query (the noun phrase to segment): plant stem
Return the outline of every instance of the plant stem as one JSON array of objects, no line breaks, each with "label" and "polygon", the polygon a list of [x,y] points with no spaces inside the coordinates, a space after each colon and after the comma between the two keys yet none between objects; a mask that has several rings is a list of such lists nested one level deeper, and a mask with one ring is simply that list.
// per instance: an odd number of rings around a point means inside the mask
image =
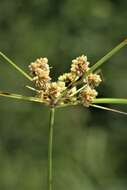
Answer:
[{"label": "plant stem", "polygon": [[52,190],[53,188],[53,168],[52,164],[53,154],[53,130],[54,122],[55,108],[51,108],[50,112],[50,116],[49,131],[49,138],[48,153],[48,190]]}]

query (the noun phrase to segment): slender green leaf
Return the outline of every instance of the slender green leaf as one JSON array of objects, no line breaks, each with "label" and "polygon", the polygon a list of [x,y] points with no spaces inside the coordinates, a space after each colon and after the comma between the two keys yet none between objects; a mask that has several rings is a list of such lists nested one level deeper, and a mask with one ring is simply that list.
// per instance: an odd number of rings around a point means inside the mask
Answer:
[{"label": "slender green leaf", "polygon": [[93,65],[88,72],[89,75],[89,73],[94,71],[98,68],[104,63],[108,60],[114,55],[122,48],[126,45],[127,45],[127,39],[126,39],[114,48],[107,54]]},{"label": "slender green leaf", "polygon": [[127,115],[127,112],[124,112],[119,110],[106,107],[98,105],[92,104],[89,106],[101,109],[108,111],[109,111],[121,114],[126,115]]},{"label": "slender green leaf", "polygon": [[1,52],[0,51],[0,56],[4,59],[10,64],[23,75],[28,79],[31,81],[32,81],[32,78],[24,71],[11,60],[4,54]]},{"label": "slender green leaf", "polygon": [[29,97],[17,94],[16,94],[5,92],[0,91],[0,96],[11,98],[17,99],[30,101],[34,102],[38,102],[42,103],[42,101],[38,98],[33,97]]},{"label": "slender green leaf", "polygon": [[[88,71],[89,72],[85,73],[81,79],[73,83],[72,86],[76,86],[82,84],[83,81],[86,76],[89,75],[89,74],[97,69],[104,63],[108,60],[122,48],[126,45],[127,45],[127,39],[126,39],[118,45],[107,54],[93,65]],[[66,93],[66,90],[65,91]]]},{"label": "slender green leaf", "polygon": [[127,104],[127,99],[117,98],[98,98],[94,99],[92,103],[99,104],[109,104],[107,103],[112,104]]}]

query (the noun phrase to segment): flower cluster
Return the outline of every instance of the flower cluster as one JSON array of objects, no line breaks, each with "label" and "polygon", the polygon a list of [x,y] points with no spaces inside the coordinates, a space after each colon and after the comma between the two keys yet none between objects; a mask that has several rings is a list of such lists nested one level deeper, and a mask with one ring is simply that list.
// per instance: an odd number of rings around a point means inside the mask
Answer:
[{"label": "flower cluster", "polygon": [[90,104],[93,100],[98,94],[98,93],[94,88],[93,90],[90,86],[86,86],[86,88],[82,91],[81,91],[79,96],[80,96],[82,104],[87,107],[89,107]]},{"label": "flower cluster", "polygon": [[33,80],[35,84],[35,86],[39,88],[39,89],[43,89],[46,88],[46,84],[52,79],[49,77],[50,69],[48,63],[48,59],[46,58],[39,58],[41,59],[37,59],[34,63],[33,61],[29,66],[30,71],[33,76]]},{"label": "flower cluster", "polygon": [[75,58],[77,59],[72,60],[71,71],[80,77],[84,75],[83,74],[89,70],[89,66],[88,68],[89,64],[89,62],[87,60],[87,56],[82,55],[82,56]]},{"label": "flower cluster", "polygon": [[29,65],[29,70],[33,77],[33,82],[35,83],[37,94],[35,95],[43,101],[41,102],[43,102],[51,106],[57,106],[69,104],[76,104],[80,103],[87,107],[92,103],[93,99],[95,99],[98,93],[95,89],[100,83],[101,81],[100,75],[91,73],[92,72],[87,72],[90,70],[89,65],[89,63],[86,56],[82,55],[73,60],[71,65],[70,72],[64,74],[59,76],[57,81],[56,82],[52,82],[50,76],[49,77],[50,72],[50,68],[48,64],[48,59],[46,58],[42,58],[38,59],[34,62]]}]

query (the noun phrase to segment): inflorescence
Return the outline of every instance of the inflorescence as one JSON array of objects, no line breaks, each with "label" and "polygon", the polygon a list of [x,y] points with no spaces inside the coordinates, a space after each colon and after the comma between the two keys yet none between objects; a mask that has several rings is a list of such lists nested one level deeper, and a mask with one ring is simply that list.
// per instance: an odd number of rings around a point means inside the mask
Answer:
[{"label": "inflorescence", "polygon": [[70,72],[64,74],[59,76],[57,81],[52,83],[50,75],[50,69],[47,58],[40,58],[30,64],[29,67],[30,72],[33,78],[33,81],[35,85],[36,89],[36,96],[41,99],[42,102],[52,107],[66,105],[71,104],[73,105],[78,104],[82,104],[87,107],[89,107],[92,102],[96,97],[98,93],[95,89],[100,83],[102,81],[100,75],[89,72],[90,68],[89,67],[89,63],[87,60],[87,56],[82,55],[73,60],[71,65]]}]

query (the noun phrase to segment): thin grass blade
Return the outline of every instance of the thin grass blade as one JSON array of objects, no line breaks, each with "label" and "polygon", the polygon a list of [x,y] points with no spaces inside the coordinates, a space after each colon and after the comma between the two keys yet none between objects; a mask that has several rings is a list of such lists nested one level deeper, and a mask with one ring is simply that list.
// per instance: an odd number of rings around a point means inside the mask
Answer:
[{"label": "thin grass blade", "polygon": [[126,39],[114,48],[107,54],[98,61],[89,69],[88,74],[94,71],[98,68],[108,60],[114,55],[122,48],[126,45],[127,45],[127,39]]},{"label": "thin grass blade", "polygon": [[0,96],[11,98],[22,100],[25,100],[34,102],[38,102],[42,103],[42,101],[38,98],[25,96],[17,94],[16,94],[5,92],[0,91]]},{"label": "thin grass blade", "polygon": [[127,112],[124,112],[119,110],[106,107],[94,104],[92,104],[89,106],[101,109],[108,111],[109,111],[121,114],[126,115],[127,115]]},{"label": "thin grass blade", "polygon": [[31,81],[32,81],[32,78],[24,71],[11,60],[4,54],[1,52],[0,51],[0,56],[4,59],[10,64],[23,75],[28,79]]},{"label": "thin grass blade", "polygon": [[92,103],[99,104],[109,104],[107,103],[112,104],[122,104],[127,105],[127,99],[121,98],[97,98],[95,99],[94,99]]}]

